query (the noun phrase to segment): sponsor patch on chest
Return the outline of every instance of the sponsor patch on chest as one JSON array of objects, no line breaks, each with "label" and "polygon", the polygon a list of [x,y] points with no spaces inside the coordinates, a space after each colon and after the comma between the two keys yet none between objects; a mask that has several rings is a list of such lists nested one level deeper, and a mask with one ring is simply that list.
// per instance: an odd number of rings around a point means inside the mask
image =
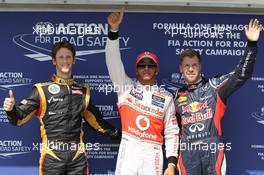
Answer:
[{"label": "sponsor patch on chest", "polygon": [[152,100],[151,104],[158,107],[163,108],[164,108],[164,103],[160,103],[153,100]]},{"label": "sponsor patch on chest", "polygon": [[151,104],[158,107],[163,108],[164,108],[165,98],[163,97],[158,96],[153,94],[152,97],[152,99]]},{"label": "sponsor patch on chest", "polygon": [[77,94],[82,95],[83,94],[82,90],[76,90],[72,89],[72,94]]},{"label": "sponsor patch on chest", "polygon": [[176,100],[180,103],[186,102],[188,98],[186,97],[188,96],[181,96]]},{"label": "sponsor patch on chest", "polygon": [[130,91],[130,95],[131,95],[137,99],[140,100],[144,99],[143,98],[143,93],[138,92],[133,89]]},{"label": "sponsor patch on chest", "polygon": [[58,94],[60,91],[60,86],[56,84],[52,84],[48,86],[48,91],[52,94]]},{"label": "sponsor patch on chest", "polygon": [[158,96],[154,94],[152,96],[152,100],[160,103],[165,103],[165,98],[163,97]]},{"label": "sponsor patch on chest", "polygon": [[181,91],[183,92],[178,92],[177,95],[178,96],[177,99],[178,103],[182,103],[187,101],[188,97],[187,99],[187,92],[185,91]]}]

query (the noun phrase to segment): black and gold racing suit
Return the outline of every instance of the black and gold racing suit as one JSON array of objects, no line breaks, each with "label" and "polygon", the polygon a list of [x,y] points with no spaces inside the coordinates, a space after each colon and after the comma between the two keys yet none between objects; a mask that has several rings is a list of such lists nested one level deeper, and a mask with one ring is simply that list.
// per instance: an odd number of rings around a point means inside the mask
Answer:
[{"label": "black and gold racing suit", "polygon": [[112,138],[120,138],[120,132],[101,118],[100,112],[90,103],[90,93],[89,88],[76,83],[71,79],[64,80],[54,75],[49,82],[35,84],[33,90],[28,98],[22,100],[18,106],[15,106],[13,110],[7,113],[9,121],[14,125],[20,125],[26,122],[34,115],[38,117],[41,125],[40,127],[42,140],[41,149],[41,155],[39,163],[39,174],[64,175],[81,175],[88,174],[87,157],[85,151],[85,146],[83,143],[83,137],[82,120],[85,119],[94,130]]}]

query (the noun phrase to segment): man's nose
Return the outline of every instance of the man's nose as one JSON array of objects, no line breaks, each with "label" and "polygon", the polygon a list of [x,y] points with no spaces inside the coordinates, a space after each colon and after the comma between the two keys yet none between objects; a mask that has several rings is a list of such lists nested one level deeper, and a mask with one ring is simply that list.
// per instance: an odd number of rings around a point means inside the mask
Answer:
[{"label": "man's nose", "polygon": [[190,65],[189,70],[189,71],[193,71],[194,70],[192,65],[191,67]]},{"label": "man's nose", "polygon": [[145,65],[144,69],[148,69],[150,67],[147,65]]}]

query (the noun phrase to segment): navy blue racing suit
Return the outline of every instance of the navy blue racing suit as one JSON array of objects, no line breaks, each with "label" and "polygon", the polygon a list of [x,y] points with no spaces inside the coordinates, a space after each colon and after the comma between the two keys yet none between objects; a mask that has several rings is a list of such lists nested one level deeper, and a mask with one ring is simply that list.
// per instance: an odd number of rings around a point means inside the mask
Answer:
[{"label": "navy blue racing suit", "polygon": [[231,145],[224,145],[222,138],[221,120],[226,108],[227,98],[242,86],[252,75],[257,51],[257,46],[256,42],[248,42],[248,44],[244,54],[239,64],[234,71],[228,74],[212,78],[208,80],[202,77],[196,85],[186,85],[177,91],[175,101],[177,114],[181,121],[181,138],[180,153],[178,165],[181,175],[222,175],[226,174],[226,165],[224,151],[224,147],[227,147]]}]

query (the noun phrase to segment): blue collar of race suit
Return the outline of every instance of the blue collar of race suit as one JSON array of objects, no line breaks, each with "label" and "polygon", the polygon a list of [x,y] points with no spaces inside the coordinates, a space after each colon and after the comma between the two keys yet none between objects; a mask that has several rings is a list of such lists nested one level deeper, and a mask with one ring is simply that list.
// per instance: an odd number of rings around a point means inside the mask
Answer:
[{"label": "blue collar of race suit", "polygon": [[192,91],[204,85],[208,80],[203,77],[202,77],[196,82],[198,83],[192,84],[186,84],[184,85],[184,89],[189,90],[187,91]]}]

